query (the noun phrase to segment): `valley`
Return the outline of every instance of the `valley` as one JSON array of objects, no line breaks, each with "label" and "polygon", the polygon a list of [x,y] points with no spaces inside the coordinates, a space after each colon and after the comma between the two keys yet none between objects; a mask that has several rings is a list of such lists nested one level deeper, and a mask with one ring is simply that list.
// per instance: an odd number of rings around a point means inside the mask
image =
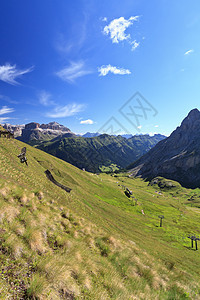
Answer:
[{"label": "valley", "polygon": [[94,1],[78,0],[70,1],[28,0],[12,1],[0,1],[1,20],[0,33],[1,54],[0,71],[0,300],[200,300],[200,114],[199,63],[200,1],[123,1],[109,0]]}]

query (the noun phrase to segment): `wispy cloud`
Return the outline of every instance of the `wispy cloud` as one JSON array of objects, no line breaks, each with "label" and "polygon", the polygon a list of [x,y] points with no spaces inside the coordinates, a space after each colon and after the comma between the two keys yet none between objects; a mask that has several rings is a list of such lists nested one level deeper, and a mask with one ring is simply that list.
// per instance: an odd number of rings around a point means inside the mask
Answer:
[{"label": "wispy cloud", "polygon": [[103,18],[102,19],[103,22],[107,22],[107,17],[105,17]]},{"label": "wispy cloud", "polygon": [[63,55],[63,54],[66,55],[71,51],[73,47],[73,43],[66,39],[64,35],[65,34],[59,33],[57,36],[56,42],[55,43],[55,47],[58,52]]},{"label": "wispy cloud", "polygon": [[155,125],[155,128],[158,128],[159,126],[160,125]]},{"label": "wispy cloud", "polygon": [[132,46],[131,50],[134,51],[139,47],[140,43],[141,42],[136,42],[136,40],[133,41],[129,43],[132,45]]},{"label": "wispy cloud", "polygon": [[12,108],[6,107],[8,106],[3,106],[0,110],[0,115],[6,114],[14,112],[14,109]]},{"label": "wispy cloud", "polygon": [[183,54],[187,56],[188,55],[189,55],[195,51],[192,49],[191,49],[187,51]]},{"label": "wispy cloud", "polygon": [[46,115],[49,117],[54,118],[62,118],[72,116],[82,111],[84,111],[83,110],[85,106],[83,104],[79,104],[73,103],[74,104],[69,104],[65,106],[59,106],[55,107],[55,108],[52,112],[48,112]]},{"label": "wispy cloud", "polygon": [[80,62],[71,62],[70,66],[64,68],[57,72],[56,73],[57,76],[63,80],[68,82],[70,83],[74,83],[77,78],[87,75],[92,73],[92,71],[87,69],[85,66],[85,63],[82,61],[78,61]]},{"label": "wispy cloud", "polygon": [[17,69],[16,65],[10,65],[8,62],[8,64],[0,66],[0,80],[1,80],[7,83],[12,85],[16,85],[19,84],[16,80],[16,78],[20,77],[25,74],[30,72],[33,71],[33,67],[28,68],[23,70]]},{"label": "wispy cloud", "polygon": [[130,39],[130,34],[126,34],[126,29],[132,25],[133,25],[134,21],[138,21],[139,17],[140,16],[132,16],[128,19],[123,18],[125,17],[121,17],[117,19],[112,20],[109,24],[110,25],[105,26],[103,32],[104,34],[109,35],[113,43],[118,43],[125,40]]},{"label": "wispy cloud", "polygon": [[84,120],[80,121],[80,124],[86,124],[90,125],[94,124],[94,121],[90,119],[86,119],[88,120]]},{"label": "wispy cloud", "polygon": [[5,117],[1,118],[0,116],[0,124],[4,124],[6,121],[10,119],[9,117]]},{"label": "wispy cloud", "polygon": [[42,105],[47,106],[55,105],[54,101],[52,101],[51,96],[52,98],[51,94],[43,90],[43,92],[42,90],[39,94],[39,100]]},{"label": "wispy cloud", "polygon": [[66,58],[68,54],[69,56],[69,52],[73,52],[79,53],[79,52],[83,46],[85,41],[87,37],[87,28],[89,20],[88,13],[83,12],[82,17],[80,15],[80,18],[76,20],[76,27],[70,26],[69,25],[71,33],[71,39],[69,35],[66,31],[59,32],[56,34],[55,47],[58,53]]},{"label": "wispy cloud", "polygon": [[98,68],[98,72],[100,73],[99,76],[105,76],[110,72],[116,75],[116,74],[119,75],[124,75],[131,74],[131,71],[127,69],[119,68],[118,68],[114,66],[111,66],[110,64],[108,65],[104,65]]},{"label": "wispy cloud", "polygon": [[[8,106],[2,106],[4,107],[0,108],[0,115],[2,115],[14,112],[14,109],[12,108],[6,107]],[[9,117],[0,117],[0,124],[2,124],[7,120],[12,119]]]}]

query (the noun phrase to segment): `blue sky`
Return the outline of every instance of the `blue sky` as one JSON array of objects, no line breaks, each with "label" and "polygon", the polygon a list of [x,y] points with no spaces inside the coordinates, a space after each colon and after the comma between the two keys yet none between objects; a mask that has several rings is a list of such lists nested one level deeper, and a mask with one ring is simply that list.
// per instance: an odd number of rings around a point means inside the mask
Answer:
[{"label": "blue sky", "polygon": [[188,1],[184,0],[154,0],[150,1],[138,0],[106,0],[77,0],[71,1],[61,0],[57,1],[49,0],[20,1],[10,0],[0,2],[1,17],[0,22],[0,123],[23,124],[31,122],[47,123],[52,121],[56,121],[68,127],[74,132],[79,133],[100,131],[110,133],[157,133],[169,134],[176,128],[191,109],[200,107],[200,4],[199,0]]}]

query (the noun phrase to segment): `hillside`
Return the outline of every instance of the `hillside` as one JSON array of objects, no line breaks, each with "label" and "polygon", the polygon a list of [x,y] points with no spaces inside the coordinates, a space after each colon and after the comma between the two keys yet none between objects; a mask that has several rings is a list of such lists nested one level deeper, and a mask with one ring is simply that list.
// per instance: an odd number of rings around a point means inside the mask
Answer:
[{"label": "hillside", "polygon": [[120,168],[124,168],[132,162],[140,157],[144,154],[154,146],[161,140],[166,137],[158,134],[152,137],[148,135],[133,136],[132,138],[128,139],[121,136],[112,136],[104,134],[99,136],[91,138],[75,137],[57,138],[51,141],[45,142],[37,147],[42,150],[68,162],[80,168],[84,168],[88,171],[92,172],[109,171],[115,170]]},{"label": "hillside", "polygon": [[6,129],[4,129],[0,124],[0,131],[6,131]]},{"label": "hillside", "polygon": [[[24,144],[16,140],[1,138],[0,143],[0,238],[1,242],[0,251],[0,291],[1,299],[146,299],[200,299],[199,268],[200,260],[199,251],[192,251],[188,234],[200,234],[199,225],[200,190],[193,191],[184,189],[174,182],[171,190],[160,189],[155,184],[151,186],[139,179],[133,179],[121,174],[114,177],[106,174],[96,175],[86,172],[30,146],[26,145],[27,149],[28,167],[20,162],[17,156]],[[69,194],[48,180],[44,172],[46,168],[50,170],[55,179],[73,190]],[[135,201],[126,197],[122,185],[129,187],[138,200],[135,206]],[[160,214],[165,216],[162,228],[158,227]]]},{"label": "hillside", "polygon": [[129,166],[130,172],[135,176],[140,176],[149,180],[157,176],[162,176],[180,182],[183,186],[193,188],[200,187],[200,114],[199,110],[195,109],[194,108],[182,122],[180,127],[179,127],[167,138],[159,143],[145,155],[136,162]]}]

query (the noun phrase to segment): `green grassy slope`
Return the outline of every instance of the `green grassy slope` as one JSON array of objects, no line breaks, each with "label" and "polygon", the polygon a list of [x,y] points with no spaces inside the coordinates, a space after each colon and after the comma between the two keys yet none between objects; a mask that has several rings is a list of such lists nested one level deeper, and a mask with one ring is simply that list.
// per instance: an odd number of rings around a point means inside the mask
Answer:
[{"label": "green grassy slope", "polygon": [[129,139],[127,139],[121,136],[112,136],[104,134],[97,137],[89,138],[78,137],[60,138],[42,143],[38,148],[44,151],[62,159],[80,168],[84,168],[88,171],[92,172],[107,171],[122,168],[124,168],[135,160],[139,158],[157,144],[161,140],[165,137],[161,135],[156,135],[152,137],[146,135],[134,136]]},{"label": "green grassy slope", "polygon": [[0,126],[0,131],[6,131],[1,125]]},{"label": "green grassy slope", "polygon": [[[26,145],[27,149],[28,166],[20,163],[17,157],[24,144],[16,140],[0,139],[0,291],[1,299],[200,299],[199,269],[200,261],[200,251],[191,250],[189,239],[185,238],[189,233],[200,234],[199,222],[200,214],[199,203],[199,190],[187,190],[180,187],[158,193],[159,189],[146,183],[139,179],[134,179],[121,175],[114,177],[106,174],[96,175],[82,171],[71,165],[32,147]],[[72,192],[68,193],[48,181],[44,173],[46,169],[50,170],[57,181],[71,188]],[[125,196],[121,185],[125,185],[133,191],[133,195],[138,199],[137,206]],[[158,227],[160,213],[165,216],[162,228]]]}]

